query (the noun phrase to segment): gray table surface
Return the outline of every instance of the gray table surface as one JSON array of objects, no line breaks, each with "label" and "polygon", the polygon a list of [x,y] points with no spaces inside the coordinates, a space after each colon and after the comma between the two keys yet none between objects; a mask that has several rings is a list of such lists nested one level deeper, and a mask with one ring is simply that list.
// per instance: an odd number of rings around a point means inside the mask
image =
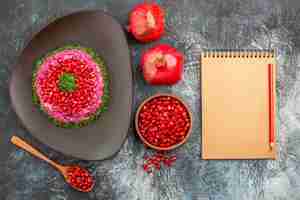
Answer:
[{"label": "gray table surface", "polygon": [[[128,138],[119,153],[112,159],[94,162],[80,161],[63,155],[48,148],[31,137],[22,126],[12,109],[8,91],[8,84],[11,72],[18,56],[31,35],[50,20],[68,13],[90,8],[99,8],[113,14],[125,27],[128,13],[137,0],[67,0],[9,0],[0,2],[0,150],[0,200],[80,200],[107,200],[111,199],[134,200],[189,200],[208,199],[229,200],[263,199],[274,200],[300,200],[300,78],[300,11],[297,4],[289,1],[277,0],[167,0],[158,2],[166,9],[168,34],[161,41],[173,44],[185,53],[186,59],[183,82],[171,87],[152,87],[145,84],[137,65],[140,52],[152,44],[142,45],[129,38],[129,42],[133,58],[134,80],[135,85],[134,110],[144,98],[159,91],[174,93],[182,97],[193,110],[194,124],[192,135],[185,146],[173,152],[178,156],[178,160],[173,168],[160,170],[161,172],[151,176],[144,173],[141,166],[145,152],[149,153],[134,134],[134,129],[130,129]],[[277,76],[278,116],[278,142],[279,147],[278,160],[274,161],[263,160],[227,161],[205,161],[200,159],[200,127],[201,110],[200,105],[199,65],[198,58],[201,51],[207,48],[223,48],[260,49],[275,48],[279,51],[277,56],[278,68]],[[77,192],[69,188],[64,182],[62,177],[48,165],[9,144],[9,138],[14,133],[24,138],[39,148],[50,157],[62,163],[77,163],[89,168],[97,179],[95,190],[87,194]]]}]

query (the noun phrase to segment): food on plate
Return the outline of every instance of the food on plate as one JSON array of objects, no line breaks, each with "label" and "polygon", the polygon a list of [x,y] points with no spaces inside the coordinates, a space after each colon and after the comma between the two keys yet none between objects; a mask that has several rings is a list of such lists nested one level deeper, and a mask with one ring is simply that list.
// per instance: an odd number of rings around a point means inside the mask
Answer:
[{"label": "food on plate", "polygon": [[173,47],[168,44],[159,44],[145,51],[141,58],[141,62],[140,64],[142,68],[144,78],[149,84],[156,85],[171,85],[176,83],[181,79],[183,70],[184,58],[183,54]]},{"label": "food on plate", "polygon": [[164,34],[165,28],[164,10],[156,3],[153,2],[151,3],[144,2],[137,5],[134,8],[130,13],[129,16],[129,22],[128,31],[132,33],[135,38],[141,42],[148,42],[152,41],[157,40]]},{"label": "food on plate", "polygon": [[67,45],[50,52],[35,62],[32,85],[33,91],[33,102],[38,105],[42,111],[48,115],[50,120],[60,127],[68,128],[84,126],[97,119],[107,109],[109,101],[109,80],[107,70],[103,61],[94,50],[77,45]]}]

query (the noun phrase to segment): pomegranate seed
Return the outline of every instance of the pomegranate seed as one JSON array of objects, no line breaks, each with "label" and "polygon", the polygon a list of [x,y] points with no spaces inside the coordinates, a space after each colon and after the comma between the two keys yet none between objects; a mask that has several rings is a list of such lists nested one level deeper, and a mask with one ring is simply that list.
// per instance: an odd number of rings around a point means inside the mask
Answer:
[{"label": "pomegranate seed", "polygon": [[[88,62],[79,56],[74,56],[71,58],[67,56],[62,56],[65,54],[59,54],[59,52],[50,58],[52,59],[48,66],[47,73],[43,73],[42,75],[36,77],[35,84],[39,86],[41,92],[37,94],[39,98],[44,105],[54,105],[55,109],[55,112],[60,112],[64,114],[64,116],[73,116],[77,113],[84,110],[89,110],[87,108],[94,104],[100,102],[95,100],[96,96],[95,91],[99,90],[97,79],[98,74],[92,66],[91,68],[90,62]],[[76,86],[74,90],[66,92],[61,90],[59,86],[61,76],[66,73],[71,74],[73,78],[74,76]],[[78,102],[74,105],[69,102]],[[90,102],[95,102],[92,104],[87,104]]]},{"label": "pomegranate seed", "polygon": [[67,172],[68,176],[68,180],[72,186],[79,189],[79,190],[83,190],[83,191],[87,190],[91,188],[93,184],[93,180],[89,173],[77,166],[76,166],[69,168]]},{"label": "pomegranate seed", "polygon": [[162,96],[159,96],[145,103],[140,112],[139,117],[138,127],[142,135],[146,140],[146,141],[155,146],[162,147],[169,147],[184,140],[185,137],[190,127],[190,120],[187,109],[185,107],[180,101],[175,98]]},{"label": "pomegranate seed", "polygon": [[[185,138],[190,128],[191,120],[187,109],[180,101],[173,97],[159,96],[145,103],[140,111],[138,118],[138,128],[140,133],[147,142],[153,145],[158,147],[167,148],[182,142]],[[176,156],[172,156],[168,157],[163,152],[158,152],[152,156],[144,156],[145,161],[143,167],[144,171],[148,173],[153,171],[150,169],[153,168],[157,170],[161,170],[161,162],[167,167],[171,167],[176,160]]]}]

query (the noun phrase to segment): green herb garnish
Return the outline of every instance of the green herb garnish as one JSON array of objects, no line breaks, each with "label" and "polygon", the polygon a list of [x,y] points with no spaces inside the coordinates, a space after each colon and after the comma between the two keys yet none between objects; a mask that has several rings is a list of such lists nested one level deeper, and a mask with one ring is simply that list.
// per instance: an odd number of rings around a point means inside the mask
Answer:
[{"label": "green herb garnish", "polygon": [[70,73],[63,73],[59,78],[59,87],[62,91],[67,92],[73,92],[76,88],[76,81],[74,75]]}]

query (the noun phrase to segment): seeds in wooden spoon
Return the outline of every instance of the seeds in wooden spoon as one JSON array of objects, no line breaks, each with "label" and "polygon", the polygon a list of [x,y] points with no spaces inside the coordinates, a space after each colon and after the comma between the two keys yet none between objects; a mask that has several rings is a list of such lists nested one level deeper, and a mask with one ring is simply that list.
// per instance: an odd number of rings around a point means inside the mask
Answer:
[{"label": "seeds in wooden spoon", "polygon": [[67,180],[71,185],[71,186],[80,191],[87,192],[91,191],[94,185],[94,181],[92,177],[88,171],[84,169],[77,166],[73,166],[73,167],[68,168],[67,173]]}]

